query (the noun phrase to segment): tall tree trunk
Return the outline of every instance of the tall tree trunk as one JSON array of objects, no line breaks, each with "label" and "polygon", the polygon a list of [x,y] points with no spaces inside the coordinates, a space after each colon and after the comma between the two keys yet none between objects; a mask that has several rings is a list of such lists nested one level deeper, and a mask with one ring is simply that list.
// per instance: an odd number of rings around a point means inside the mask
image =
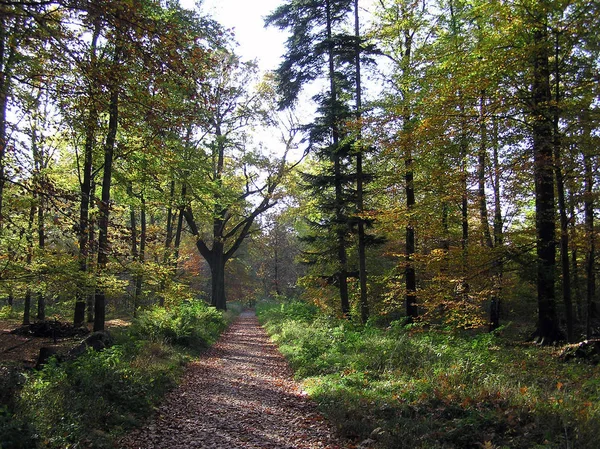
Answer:
[{"label": "tall tree trunk", "polygon": [[223,243],[219,241],[213,242],[212,255],[212,263],[208,264],[211,270],[211,284],[212,288],[211,305],[215,307],[219,310],[227,310],[225,290],[225,269],[226,261]]},{"label": "tall tree trunk", "polygon": [[[594,332],[594,325],[598,317],[598,313],[595,300],[596,292],[595,263],[595,241],[594,218],[594,194],[593,190],[594,182],[594,175],[592,157],[590,153],[590,148],[586,145],[583,152],[584,162],[584,174],[585,184],[584,207],[586,250],[585,268],[586,274],[586,338],[591,338]],[[591,142],[591,128],[589,120],[589,114],[586,110],[583,121],[584,133],[584,138],[586,142]]]},{"label": "tall tree trunk", "polygon": [[[45,167],[44,154],[43,149],[39,146],[37,130],[37,122],[32,124],[31,141],[31,147],[34,164],[34,189],[38,190],[37,199],[37,227],[38,247],[43,258],[44,255],[46,235],[45,234],[45,198],[43,194],[45,190],[45,184],[46,180],[44,171]],[[40,289],[37,293],[37,311],[36,318],[39,322],[45,320],[45,299],[44,292]],[[41,87],[39,93],[36,99],[36,109],[39,108],[41,93]],[[43,285],[41,278],[39,284]]]},{"label": "tall tree trunk", "polygon": [[573,242],[571,252],[571,266],[573,293],[575,312],[575,318],[576,322],[582,322],[583,312],[582,297],[581,292],[579,272],[579,265],[578,258],[579,256],[577,243],[576,245],[577,231],[578,227],[575,218],[575,195],[571,187],[569,198],[569,212],[571,219],[569,220],[570,234],[570,241]]},{"label": "tall tree trunk", "polygon": [[5,176],[6,154],[8,144],[7,127],[7,113],[10,93],[12,80],[12,73],[13,67],[16,61],[17,54],[15,40],[10,38],[17,30],[19,26],[20,20],[16,20],[11,30],[8,29],[5,17],[0,15],[0,229],[3,224],[3,198],[5,182]]},{"label": "tall tree trunk", "polygon": [[[35,201],[36,203],[37,196],[34,188],[34,191],[28,219],[27,242],[26,265],[27,267],[31,267],[33,256],[33,226],[36,210]],[[27,287],[24,301],[23,324],[25,325],[29,325],[31,321],[31,303],[32,293],[31,288],[32,278],[27,283]]]},{"label": "tall tree trunk", "polygon": [[140,233],[139,256],[138,260],[140,265],[139,270],[141,271],[136,276],[135,292],[134,297],[134,317],[137,316],[137,310],[142,293],[143,281],[143,266],[145,262],[145,254],[147,225],[146,220],[146,201],[142,192],[141,199],[140,222]]},{"label": "tall tree trunk", "polygon": [[461,272],[462,284],[459,293],[463,300],[467,300],[469,295],[470,289],[468,280],[469,266],[469,233],[468,210],[468,148],[469,144],[467,136],[467,127],[464,103],[462,92],[459,92],[459,96],[461,116],[461,121],[460,125],[461,129],[460,142],[460,170],[461,196],[461,226],[462,230],[461,245],[462,252],[461,263]]},{"label": "tall tree trunk", "polygon": [[[138,246],[137,217],[135,207],[133,201],[135,197],[133,193],[133,184],[131,180],[127,184],[127,193],[132,202],[129,207],[130,220],[131,256],[133,263],[132,265],[135,266],[139,259]],[[136,312],[137,296],[137,278],[138,276],[134,268],[133,280],[133,315],[135,318]]]},{"label": "tall tree trunk", "polygon": [[487,121],[486,98],[485,91],[482,91],[480,101],[480,142],[478,156],[478,168],[477,172],[478,186],[478,196],[482,238],[485,245],[489,248],[494,248],[489,226],[485,185],[486,181],[485,176],[486,172],[487,146]]},{"label": "tall tree trunk", "polygon": [[341,156],[339,150],[339,135],[337,111],[337,87],[335,77],[334,46],[332,32],[332,24],[331,1],[326,0],[326,25],[328,52],[328,75],[330,87],[330,104],[329,119],[332,132],[333,153],[335,194],[335,204],[337,243],[339,269],[337,280],[339,285],[341,309],[343,317],[350,318],[350,307],[347,281],[348,277],[346,245],[346,238],[345,219],[343,211],[343,193],[341,163]]},{"label": "tall tree trunk", "polygon": [[[362,133],[359,129],[358,138],[358,149],[356,157],[357,197],[358,229],[358,246],[359,268],[360,297],[361,317],[362,323],[366,323],[369,317],[369,311],[367,281],[366,256],[365,222],[362,216],[364,209],[363,165],[363,156]],[[356,83],[356,113],[360,128],[362,126],[362,95],[361,72],[361,43],[359,13],[359,0],[354,0],[355,38],[355,61]]]},{"label": "tall tree trunk", "polygon": [[[81,284],[77,290],[73,322],[75,326],[80,326],[84,324],[86,303],[86,298],[89,294],[87,286],[87,279],[89,252],[89,210],[91,201],[92,181],[93,159],[93,152],[95,144],[98,116],[98,112],[96,104],[96,91],[91,87],[89,92],[90,100],[90,106],[86,120],[83,169],[81,174],[80,191],[81,196],[80,201],[79,227],[78,231],[79,249],[78,260],[81,277]],[[94,30],[90,47],[90,67],[94,70],[97,64],[96,52],[97,42],[100,32],[100,21],[95,21]]]},{"label": "tall tree trunk", "polygon": [[552,100],[550,81],[548,34],[544,13],[538,15],[533,34],[533,61],[532,108],[531,112],[533,141],[536,215],[537,255],[538,259],[537,266],[538,322],[534,336],[540,344],[550,344],[561,339],[562,333],[559,328],[555,302],[555,268],[556,260],[553,152],[553,128],[549,106]]},{"label": "tall tree trunk", "polygon": [[[96,250],[95,227],[94,220],[90,219],[88,214],[88,258],[87,256],[88,264],[88,271],[94,271],[94,260],[97,260]],[[87,297],[86,303],[87,315],[86,320],[89,324],[94,322],[95,285],[95,283],[89,290],[86,295]],[[88,213],[95,203],[95,196],[96,184],[92,181],[89,200]]]},{"label": "tall tree trunk", "polygon": [[571,289],[568,224],[567,207],[565,197],[565,190],[564,179],[561,167],[562,163],[561,146],[561,140],[559,124],[560,118],[560,112],[559,107],[561,99],[560,90],[559,54],[560,46],[559,48],[558,34],[556,34],[555,55],[555,95],[553,108],[553,131],[554,163],[560,222],[560,248],[562,275],[562,284],[563,300],[565,308],[565,314],[567,329],[567,339],[569,342],[573,341],[574,332],[573,325],[573,313]]},{"label": "tall tree trunk", "polygon": [[[45,203],[43,195],[40,195],[38,199],[38,245],[41,253],[44,254],[45,246]],[[36,319],[39,321],[43,321],[46,317],[45,313],[46,305],[45,292],[40,290],[37,295],[37,314]]]},{"label": "tall tree trunk", "polygon": [[494,181],[493,185],[494,195],[494,218],[493,222],[494,242],[494,246],[496,250],[494,265],[494,284],[493,293],[490,306],[490,323],[489,328],[491,332],[500,326],[501,306],[501,294],[504,264],[502,249],[504,241],[503,228],[503,221],[501,205],[501,188],[500,184],[501,180],[500,172],[501,173],[499,157],[499,146],[498,123],[495,117],[492,124],[493,132],[493,173]]},{"label": "tall tree trunk", "polygon": [[[99,208],[99,217],[98,228],[99,232],[98,245],[98,269],[100,275],[107,268],[109,249],[108,236],[110,203],[110,192],[111,186],[113,157],[116,139],[118,124],[119,102],[119,88],[114,81],[111,90],[109,109],[109,120],[107,136],[104,148],[104,153],[103,178],[101,200]],[[98,281],[95,294],[94,316],[94,331],[100,331],[104,330],[106,309],[106,298],[105,287],[101,281]],[[121,53],[121,48],[117,45],[114,51],[113,65],[116,67],[120,59]]]}]

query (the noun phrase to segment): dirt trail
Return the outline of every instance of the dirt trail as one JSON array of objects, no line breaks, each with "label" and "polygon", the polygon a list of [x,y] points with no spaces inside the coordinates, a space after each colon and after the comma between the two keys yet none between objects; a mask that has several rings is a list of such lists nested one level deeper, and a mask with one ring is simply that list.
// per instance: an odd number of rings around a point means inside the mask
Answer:
[{"label": "dirt trail", "polygon": [[216,344],[196,362],[190,365],[180,386],[170,394],[151,421],[122,440],[119,447],[131,449],[137,448],[186,449],[192,448],[213,449],[257,448],[274,449],[308,449],[319,448],[340,449],[347,446],[335,437],[333,428],[318,414],[314,403],[304,395],[298,384],[292,380],[292,373],[285,360],[259,325],[253,313],[245,312],[231,326]]}]

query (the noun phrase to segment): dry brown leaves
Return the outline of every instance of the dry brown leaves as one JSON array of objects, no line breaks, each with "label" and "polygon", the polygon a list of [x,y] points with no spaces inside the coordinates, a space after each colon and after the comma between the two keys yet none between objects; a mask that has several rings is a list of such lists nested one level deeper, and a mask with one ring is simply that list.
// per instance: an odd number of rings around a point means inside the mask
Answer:
[{"label": "dry brown leaves", "polygon": [[120,447],[130,449],[146,448],[177,449],[199,448],[208,449],[255,448],[276,449],[311,449],[318,448],[339,449],[347,446],[335,437],[333,429],[317,411],[315,406],[292,378],[292,373],[285,360],[260,326],[252,313],[244,313],[200,360],[191,364],[188,368],[181,385],[169,395],[150,422],[121,440]]}]

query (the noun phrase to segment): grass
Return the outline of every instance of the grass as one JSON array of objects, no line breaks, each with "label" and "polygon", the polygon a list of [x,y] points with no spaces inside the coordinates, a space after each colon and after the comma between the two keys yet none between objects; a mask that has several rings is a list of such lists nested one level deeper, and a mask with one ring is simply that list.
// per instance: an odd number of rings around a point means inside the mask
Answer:
[{"label": "grass", "polygon": [[345,436],[359,440],[374,436],[379,448],[598,448],[600,443],[600,367],[578,362],[563,362],[558,359],[556,349],[517,344],[503,339],[501,332],[471,336],[441,330],[425,329],[417,325],[405,326],[396,321],[384,330],[371,325],[363,326],[323,316],[314,308],[301,303],[260,305],[258,312],[259,318],[289,361],[306,389]]},{"label": "grass", "polygon": [[154,308],[140,314],[130,327],[119,330],[114,336],[116,344],[101,352],[89,351],[75,360],[61,363],[53,360],[39,371],[21,372],[9,371],[0,377],[0,387],[3,391],[0,407],[0,449],[35,448],[112,448],[117,437],[127,430],[137,425],[152,412],[166,392],[175,387],[186,363],[216,340],[238,308],[225,315],[197,301],[183,303],[169,309]]}]

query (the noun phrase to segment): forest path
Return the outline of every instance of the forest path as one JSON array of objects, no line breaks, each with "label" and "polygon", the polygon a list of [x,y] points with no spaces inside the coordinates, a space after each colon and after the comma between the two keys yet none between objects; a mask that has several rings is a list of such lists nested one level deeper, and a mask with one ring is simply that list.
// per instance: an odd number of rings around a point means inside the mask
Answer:
[{"label": "forest path", "polygon": [[302,391],[299,385],[292,378],[292,372],[285,360],[260,326],[253,312],[244,312],[200,359],[189,365],[180,386],[170,393],[153,418],[143,427],[130,434],[121,441],[120,447],[131,449],[137,448],[186,449],[192,448],[213,449],[257,448],[276,449],[307,449],[320,448],[339,449],[346,446],[334,436],[334,430],[317,411],[316,406]]}]

